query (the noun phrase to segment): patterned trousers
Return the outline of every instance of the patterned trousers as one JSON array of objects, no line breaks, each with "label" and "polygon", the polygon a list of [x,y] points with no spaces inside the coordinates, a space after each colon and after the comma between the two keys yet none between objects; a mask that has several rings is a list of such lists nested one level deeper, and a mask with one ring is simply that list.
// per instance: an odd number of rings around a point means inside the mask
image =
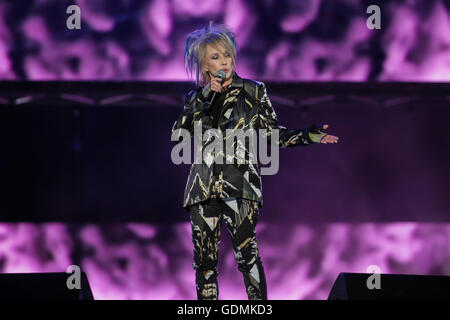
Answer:
[{"label": "patterned trousers", "polygon": [[194,260],[193,267],[196,272],[196,281],[197,299],[202,300],[217,300],[219,293],[217,280],[218,270],[218,253],[220,242],[220,231],[223,219],[225,220],[228,232],[231,236],[234,253],[239,270],[243,275],[244,282],[249,300],[267,300],[266,280],[263,265],[259,255],[255,229],[258,217],[258,207],[255,201],[239,198],[233,198],[223,199],[213,198],[189,207],[192,230],[192,238],[194,246]]}]

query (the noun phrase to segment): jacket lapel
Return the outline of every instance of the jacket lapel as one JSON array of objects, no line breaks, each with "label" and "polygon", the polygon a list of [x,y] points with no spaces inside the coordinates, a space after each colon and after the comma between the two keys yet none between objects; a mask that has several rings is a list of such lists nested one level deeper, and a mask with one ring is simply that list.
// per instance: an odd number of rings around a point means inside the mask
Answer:
[{"label": "jacket lapel", "polygon": [[226,120],[224,120],[224,123],[231,119],[233,111],[235,110],[235,108],[238,96],[243,87],[243,79],[235,72],[234,71],[232,78],[233,79],[228,91],[227,92],[224,100],[224,104],[223,115]]}]

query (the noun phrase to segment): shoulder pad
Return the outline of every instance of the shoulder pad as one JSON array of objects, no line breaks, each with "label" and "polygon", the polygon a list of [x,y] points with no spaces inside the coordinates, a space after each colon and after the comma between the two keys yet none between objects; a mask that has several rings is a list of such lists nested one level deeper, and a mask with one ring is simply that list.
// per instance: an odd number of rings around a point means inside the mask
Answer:
[{"label": "shoulder pad", "polygon": [[195,98],[197,94],[197,89],[194,89],[187,93],[187,94],[185,98],[185,103],[192,103],[192,102]]},{"label": "shoulder pad", "polygon": [[264,83],[259,81],[248,79],[242,79],[244,80],[243,82],[244,90],[252,97],[256,100],[258,100],[258,96],[260,95],[261,87],[263,84]]}]

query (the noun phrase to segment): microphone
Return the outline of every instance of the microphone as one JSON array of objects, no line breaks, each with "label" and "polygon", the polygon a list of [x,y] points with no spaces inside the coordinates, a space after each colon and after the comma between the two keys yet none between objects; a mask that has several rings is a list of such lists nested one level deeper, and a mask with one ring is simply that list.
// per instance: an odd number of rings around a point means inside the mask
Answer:
[{"label": "microphone", "polygon": [[[210,101],[206,103],[208,104],[207,109],[212,105],[215,97],[217,93],[217,91],[212,91],[212,89],[210,93],[208,96],[207,101]],[[222,85],[226,77],[226,71],[222,69],[221,69],[219,70],[218,70],[215,76],[222,79],[221,80],[220,82]],[[212,92],[212,96],[211,98],[211,94]]]}]

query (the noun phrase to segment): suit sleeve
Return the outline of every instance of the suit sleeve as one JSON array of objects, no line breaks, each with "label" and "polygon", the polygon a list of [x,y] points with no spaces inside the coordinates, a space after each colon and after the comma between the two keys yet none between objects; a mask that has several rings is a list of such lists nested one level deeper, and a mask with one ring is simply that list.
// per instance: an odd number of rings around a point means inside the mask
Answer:
[{"label": "suit sleeve", "polygon": [[207,129],[211,128],[211,117],[206,114],[205,105],[206,107],[205,98],[195,90],[192,90],[186,95],[183,110],[182,112],[172,126],[171,134],[177,133],[175,143],[180,142],[180,129],[188,130],[192,137],[194,131],[194,127],[195,121],[201,121],[202,128],[202,132],[206,131]]},{"label": "suit sleeve", "polygon": [[268,96],[265,84],[262,81],[259,86],[257,95],[258,97],[258,106],[257,121],[259,122],[257,126],[258,129],[267,129],[267,139],[269,144],[271,141],[271,136],[274,129],[279,129],[279,141],[277,142],[280,148],[285,148],[297,146],[305,146],[314,143],[320,143],[320,140],[327,134],[320,131],[319,126],[313,125],[308,128],[298,129],[289,129],[279,124],[277,116],[275,111]]}]

